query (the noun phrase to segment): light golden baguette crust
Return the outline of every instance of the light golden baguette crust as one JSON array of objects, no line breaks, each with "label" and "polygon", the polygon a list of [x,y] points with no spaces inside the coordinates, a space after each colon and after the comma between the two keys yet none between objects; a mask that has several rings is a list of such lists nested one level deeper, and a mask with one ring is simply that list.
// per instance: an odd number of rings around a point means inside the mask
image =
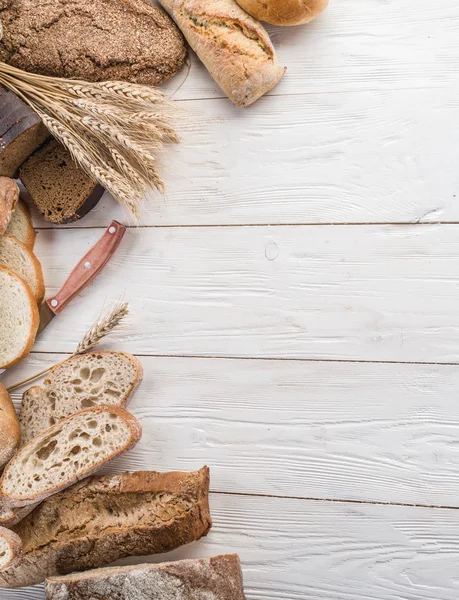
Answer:
[{"label": "light golden baguette crust", "polygon": [[21,265],[30,265],[32,277],[28,280],[26,275],[25,277],[23,273],[18,272],[12,264],[2,263],[7,266],[14,271],[28,283],[32,290],[36,299],[38,305],[40,305],[44,298],[45,294],[45,287],[42,267],[41,264],[31,249],[24,243],[12,235],[6,234],[0,239],[0,243],[8,244],[17,246],[16,253],[21,253],[22,258]]},{"label": "light golden baguette crust", "polygon": [[[117,406],[101,406],[87,409],[63,419],[23,446],[12,460],[7,465],[0,480],[0,496],[7,507],[14,508],[19,508],[35,504],[89,476],[118,456],[135,446],[142,436],[142,429],[138,420],[126,410]],[[53,485],[45,480],[44,487],[37,484],[35,491],[23,486],[22,491],[18,489],[20,473],[25,469],[25,460],[30,467],[30,456],[39,456],[43,449],[46,453],[41,466],[46,474],[48,464],[52,465],[55,461],[62,463],[63,458],[47,452],[47,448],[57,440],[61,440],[65,443],[62,432],[69,431],[85,420],[113,414],[129,428],[129,437],[106,457],[101,459],[92,461],[91,466],[78,468],[74,477],[70,478],[64,467],[60,466],[58,470],[64,468],[64,476],[57,474],[59,482]],[[84,441],[77,439],[75,443],[77,447],[83,446]],[[24,473],[24,477],[31,477]]]},{"label": "light golden baguette crust", "polygon": [[0,573],[10,568],[14,568],[20,561],[22,556],[22,542],[19,536],[10,530],[2,527],[0,527]]},{"label": "light golden baguette crust", "polygon": [[199,471],[187,473],[176,472],[168,473],[147,472],[125,473],[120,475],[90,478],[46,500],[12,529],[23,541],[24,553],[21,563],[0,575],[0,588],[17,588],[42,582],[47,577],[100,567],[125,557],[164,553],[199,539],[208,533],[212,525],[208,503],[209,483],[209,469],[205,467]]},{"label": "light golden baguette crust", "polygon": [[0,179],[0,236],[5,234],[12,215],[19,200],[19,188],[15,182],[10,178],[1,176]]},{"label": "light golden baguette crust", "polygon": [[0,468],[4,466],[13,456],[20,443],[20,431],[19,422],[11,399],[7,391],[1,383],[0,385]]},{"label": "light golden baguette crust", "polygon": [[[14,235],[21,241],[31,250],[33,250],[35,242],[36,234],[34,227],[33,227],[30,210],[25,201],[20,198],[16,208],[15,215],[14,214],[6,231],[7,234]],[[12,222],[15,217],[22,219],[24,226],[24,230],[22,236],[16,235]]]},{"label": "light golden baguette crust", "polygon": [[160,0],[162,5],[169,13],[182,31],[190,45],[197,54],[217,83],[236,106],[248,106],[274,87],[283,77],[286,69],[280,64],[268,34],[262,26],[239,7],[235,0]]},{"label": "light golden baguette crust", "polygon": [[267,22],[274,25],[287,26],[294,26],[308,23],[314,19],[325,10],[328,5],[328,0],[237,0],[238,4],[249,14],[256,19]]},{"label": "light golden baguette crust", "polygon": [[239,557],[235,554],[218,556],[208,559],[195,559],[164,563],[99,569],[83,573],[47,579],[45,588],[47,600],[88,600],[92,598],[99,600],[133,600],[133,590],[135,590],[135,600],[245,600],[243,588],[243,580]]},{"label": "light golden baguette crust", "polygon": [[2,364],[2,360],[0,358],[0,368],[9,368],[27,356],[30,352],[34,343],[39,324],[39,313],[37,304],[34,296],[29,286],[15,273],[6,267],[0,265],[0,273],[5,273],[16,280],[23,289],[25,296],[28,298],[29,306],[31,313],[30,327],[27,336],[26,336],[20,353],[12,359]]}]

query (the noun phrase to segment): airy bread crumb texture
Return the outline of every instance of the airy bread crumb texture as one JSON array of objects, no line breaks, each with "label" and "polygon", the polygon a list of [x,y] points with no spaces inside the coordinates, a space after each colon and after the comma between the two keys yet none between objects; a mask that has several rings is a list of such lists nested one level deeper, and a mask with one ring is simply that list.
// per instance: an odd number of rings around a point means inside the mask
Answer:
[{"label": "airy bread crumb texture", "polygon": [[10,235],[0,236],[0,264],[5,265],[27,282],[39,304],[43,299],[44,288],[43,279],[43,275],[40,264],[24,243],[20,241],[15,237]]}]

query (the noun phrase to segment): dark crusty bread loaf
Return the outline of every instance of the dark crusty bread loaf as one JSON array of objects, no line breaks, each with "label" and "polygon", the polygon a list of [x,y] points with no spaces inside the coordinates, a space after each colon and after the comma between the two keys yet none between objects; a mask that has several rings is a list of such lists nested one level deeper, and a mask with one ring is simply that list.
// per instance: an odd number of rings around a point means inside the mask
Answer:
[{"label": "dark crusty bread loaf", "polygon": [[173,472],[169,473],[145,472],[127,473],[113,476],[97,477],[78,483],[71,488],[46,500],[12,529],[23,542],[23,557],[20,564],[0,574],[0,587],[13,588],[31,585],[41,582],[47,577],[103,566],[124,557],[164,553],[199,539],[208,533],[211,523],[208,500],[209,480],[209,470],[206,466],[199,471],[188,473]]},{"label": "dark crusty bread loaf", "polygon": [[96,206],[102,195],[104,190],[78,167],[67,150],[58,141],[52,139],[41,147],[26,160],[19,170],[19,176],[31,198],[47,221],[58,224],[69,223],[80,219]]},{"label": "dark crusty bread loaf", "polygon": [[147,564],[135,566],[106,568],[67,576],[48,579],[45,587],[47,600],[167,600],[244,600],[243,581],[239,558],[234,554],[217,556],[209,559],[184,560],[159,564]]},{"label": "dark crusty bread loaf", "polygon": [[40,117],[24,102],[12,92],[0,86],[0,176],[14,177],[20,165],[33,151],[49,137],[49,133],[42,123]]},{"label": "dark crusty bread loaf", "polygon": [[3,26],[3,38],[0,44],[0,60],[27,71],[54,76],[91,81],[118,80],[154,85],[171,77],[182,67],[186,56],[186,49],[182,35],[165,13],[147,0],[48,0],[39,4],[39,11],[36,0],[0,0],[0,7]]}]

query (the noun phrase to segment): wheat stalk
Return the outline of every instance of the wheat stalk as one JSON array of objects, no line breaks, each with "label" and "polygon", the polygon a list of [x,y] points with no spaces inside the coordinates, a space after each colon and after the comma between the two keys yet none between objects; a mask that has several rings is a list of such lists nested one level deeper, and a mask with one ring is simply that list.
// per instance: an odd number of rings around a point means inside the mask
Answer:
[{"label": "wheat stalk", "polygon": [[150,187],[155,187],[162,192],[165,187],[159,174],[157,155],[166,143],[177,143],[179,139],[173,124],[179,111],[173,101],[167,99],[162,92],[154,88],[125,82],[111,82],[93,83],[57,78],[29,73],[0,62],[0,83],[18,95],[37,112],[53,136],[67,148],[78,165],[91,177],[105,188],[138,219],[140,212],[140,204]]},{"label": "wheat stalk", "polygon": [[123,301],[119,301],[116,305],[111,308],[92,325],[78,345],[75,351],[70,357],[35,374],[22,381],[7,388],[8,393],[9,392],[30,382],[47,373],[52,369],[62,364],[72,357],[86,353],[98,346],[103,339],[121,325],[129,312],[129,307],[127,302]]}]

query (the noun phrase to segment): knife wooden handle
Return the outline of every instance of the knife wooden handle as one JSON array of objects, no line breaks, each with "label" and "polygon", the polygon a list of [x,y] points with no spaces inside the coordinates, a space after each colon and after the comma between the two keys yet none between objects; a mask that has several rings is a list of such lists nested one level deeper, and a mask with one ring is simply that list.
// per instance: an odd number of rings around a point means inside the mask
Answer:
[{"label": "knife wooden handle", "polygon": [[100,239],[79,262],[70,275],[58,293],[54,296],[46,300],[48,306],[55,315],[59,314],[73,298],[81,292],[98,274],[107,263],[113,255],[118,247],[126,231],[126,227],[116,221],[112,221],[103,235]]}]

